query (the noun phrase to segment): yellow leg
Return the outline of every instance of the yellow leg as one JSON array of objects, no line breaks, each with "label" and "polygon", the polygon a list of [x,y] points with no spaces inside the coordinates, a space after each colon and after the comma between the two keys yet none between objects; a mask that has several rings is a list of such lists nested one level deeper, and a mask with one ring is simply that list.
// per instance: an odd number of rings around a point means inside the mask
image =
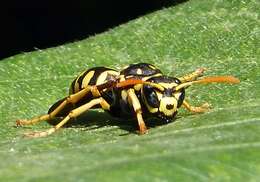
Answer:
[{"label": "yellow leg", "polygon": [[183,106],[188,110],[195,113],[201,113],[205,112],[209,110],[210,106],[208,103],[203,104],[202,106],[198,107],[191,106],[188,102],[184,100],[182,106]]},{"label": "yellow leg", "polygon": [[40,121],[44,121],[52,119],[68,104],[71,103],[73,104],[76,103],[82,98],[90,91],[91,91],[94,96],[100,96],[100,94],[96,87],[94,86],[89,86],[80,91],[67,97],[58,107],[54,109],[51,113],[36,117],[29,120],[17,120],[16,123],[17,126],[28,125],[34,124],[40,122]]},{"label": "yellow leg", "polygon": [[133,107],[136,114],[137,119],[138,123],[139,129],[140,134],[144,134],[148,131],[142,116],[142,112],[140,103],[134,91],[134,89],[129,89],[128,91],[128,95],[129,103],[131,103]]},{"label": "yellow leg", "polygon": [[33,132],[25,134],[26,137],[35,138],[41,137],[45,137],[53,133],[63,126],[65,124],[71,119],[76,117],[80,115],[84,112],[88,110],[94,106],[100,104],[103,109],[109,109],[109,105],[104,99],[100,97],[101,98],[94,99],[87,103],[71,111],[62,121],[52,128],[45,131]]},{"label": "yellow leg", "polygon": [[182,83],[187,82],[193,81],[197,79],[199,77],[203,75],[203,72],[207,69],[203,68],[198,68],[198,69],[191,73],[182,77],[178,78]]}]

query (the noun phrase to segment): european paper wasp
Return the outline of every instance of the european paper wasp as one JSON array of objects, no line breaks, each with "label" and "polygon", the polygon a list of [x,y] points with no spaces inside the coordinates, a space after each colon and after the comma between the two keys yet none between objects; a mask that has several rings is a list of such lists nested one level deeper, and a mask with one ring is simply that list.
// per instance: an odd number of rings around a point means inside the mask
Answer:
[{"label": "european paper wasp", "polygon": [[216,82],[221,83],[239,83],[238,79],[232,76],[225,76],[203,77],[204,68],[200,68],[184,76],[176,78],[176,77],[165,76],[161,71],[152,64],[142,63],[132,64],[120,71],[104,67],[96,67],[88,70],[82,73],[77,77],[73,81],[70,88],[69,96],[57,101],[49,110],[47,114],[36,117],[29,120],[16,120],[17,126],[28,125],[37,123],[41,121],[50,121],[58,116],[64,118],[53,127],[45,131],[28,133],[26,136],[31,137],[42,137],[50,135],[59,129],[72,119],[91,109],[100,108],[106,111],[113,116],[119,118],[131,118],[136,119],[139,127],[139,133],[144,134],[148,131],[144,119],[153,117],[158,118],[166,122],[170,122],[176,115],[178,110],[181,106],[192,112],[197,113],[206,112],[209,108],[208,103],[198,107],[191,106],[185,99],[185,89],[194,84],[209,83]]}]

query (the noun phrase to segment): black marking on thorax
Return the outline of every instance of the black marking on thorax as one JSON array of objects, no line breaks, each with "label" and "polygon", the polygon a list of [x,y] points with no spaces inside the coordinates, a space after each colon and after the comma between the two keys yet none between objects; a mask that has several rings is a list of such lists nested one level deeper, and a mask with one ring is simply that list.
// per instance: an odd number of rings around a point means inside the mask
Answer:
[{"label": "black marking on thorax", "polygon": [[120,74],[121,75],[125,76],[125,78],[132,77],[136,77],[140,78],[141,77],[145,77],[154,75],[158,74],[162,74],[162,73],[159,69],[154,66],[150,64],[144,63],[139,63],[137,64],[132,64],[128,67],[121,71]]}]

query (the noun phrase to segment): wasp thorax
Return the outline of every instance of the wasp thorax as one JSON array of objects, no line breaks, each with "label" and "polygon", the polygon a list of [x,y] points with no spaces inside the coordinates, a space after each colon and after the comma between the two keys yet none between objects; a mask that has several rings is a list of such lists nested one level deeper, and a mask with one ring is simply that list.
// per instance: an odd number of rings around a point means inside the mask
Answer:
[{"label": "wasp thorax", "polygon": [[175,88],[180,82],[177,78],[161,76],[157,77],[155,77],[146,81],[153,83],[151,84],[144,84],[142,89],[142,93],[144,104],[149,112],[150,113],[155,116],[164,119],[168,121],[176,115],[178,107],[180,107],[183,101],[184,97],[184,89],[177,91],[176,92]]}]

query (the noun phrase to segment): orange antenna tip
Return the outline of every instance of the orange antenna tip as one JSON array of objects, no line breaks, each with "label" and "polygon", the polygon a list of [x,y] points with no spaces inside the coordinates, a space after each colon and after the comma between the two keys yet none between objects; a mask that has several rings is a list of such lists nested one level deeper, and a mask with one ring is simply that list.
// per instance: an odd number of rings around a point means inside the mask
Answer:
[{"label": "orange antenna tip", "polygon": [[214,76],[216,77],[212,76],[214,77],[206,77],[200,80],[196,81],[198,83],[213,83],[211,82],[220,83],[231,83],[233,84],[240,83],[240,80],[239,79],[232,76]]}]

